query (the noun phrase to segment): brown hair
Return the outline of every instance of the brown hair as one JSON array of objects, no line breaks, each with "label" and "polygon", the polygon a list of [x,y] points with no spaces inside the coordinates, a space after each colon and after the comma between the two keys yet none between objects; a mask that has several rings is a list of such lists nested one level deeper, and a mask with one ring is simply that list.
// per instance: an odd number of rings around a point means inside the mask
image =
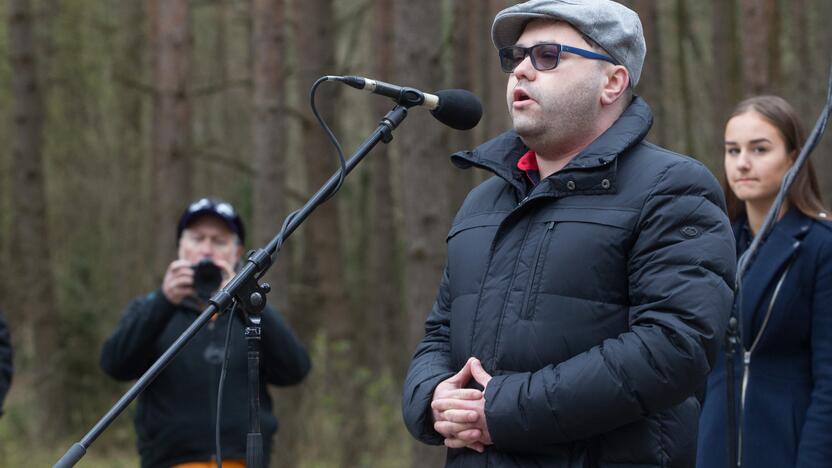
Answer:
[{"label": "brown hair", "polygon": [[[729,119],[748,112],[756,112],[779,131],[785,142],[786,149],[793,161],[796,159],[803,147],[806,137],[806,133],[794,108],[785,100],[777,96],[765,95],[749,98],[739,103],[734,109]],[[824,207],[815,172],[811,159],[807,159],[796,176],[787,196],[788,202],[808,217],[815,219],[824,219],[820,214],[827,211]],[[730,188],[723,168],[722,186],[724,191],[729,219],[733,222],[739,217],[745,215],[745,204],[739,200]]]}]

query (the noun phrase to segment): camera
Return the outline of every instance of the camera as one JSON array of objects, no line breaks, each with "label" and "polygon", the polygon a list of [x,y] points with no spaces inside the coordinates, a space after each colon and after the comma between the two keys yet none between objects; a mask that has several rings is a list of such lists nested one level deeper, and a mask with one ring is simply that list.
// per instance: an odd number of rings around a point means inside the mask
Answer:
[{"label": "camera", "polygon": [[201,260],[192,267],[194,271],[194,287],[198,298],[207,301],[219,288],[222,281],[222,274],[221,269],[210,259],[206,258]]}]

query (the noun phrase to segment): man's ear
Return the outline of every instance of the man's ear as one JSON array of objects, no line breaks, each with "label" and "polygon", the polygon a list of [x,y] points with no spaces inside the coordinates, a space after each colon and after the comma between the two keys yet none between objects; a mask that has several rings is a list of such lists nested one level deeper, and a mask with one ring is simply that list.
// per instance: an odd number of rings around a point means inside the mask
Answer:
[{"label": "man's ear", "polygon": [[619,65],[615,65],[608,68],[606,72],[606,79],[605,84],[602,90],[601,103],[606,106],[613,104],[618,101],[628,88],[630,80],[628,70],[623,66]]}]

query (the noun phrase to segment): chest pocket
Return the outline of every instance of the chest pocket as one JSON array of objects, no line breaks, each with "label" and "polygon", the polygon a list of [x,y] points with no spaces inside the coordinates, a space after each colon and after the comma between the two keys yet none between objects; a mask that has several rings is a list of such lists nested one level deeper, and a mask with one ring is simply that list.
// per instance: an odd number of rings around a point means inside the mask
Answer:
[{"label": "chest pocket", "polygon": [[455,223],[451,228],[447,236],[448,250],[448,262],[447,266],[452,288],[451,292],[454,297],[464,294],[477,294],[479,287],[479,283],[486,269],[492,242],[501,223],[509,213],[509,211],[499,211],[479,214],[462,219]]},{"label": "chest pocket", "polygon": [[622,305],[628,303],[628,284],[627,267],[628,253],[633,241],[633,231],[638,218],[638,211],[626,209],[562,207],[551,207],[537,216],[535,226],[543,232],[539,247],[530,250],[534,256],[529,263],[531,270],[521,313],[522,320],[548,319],[539,315],[553,310],[553,305],[580,300]]}]

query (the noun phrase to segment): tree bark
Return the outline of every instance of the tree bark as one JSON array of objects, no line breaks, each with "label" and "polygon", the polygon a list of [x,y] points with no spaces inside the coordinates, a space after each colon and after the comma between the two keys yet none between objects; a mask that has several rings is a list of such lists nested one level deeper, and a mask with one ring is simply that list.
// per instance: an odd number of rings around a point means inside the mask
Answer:
[{"label": "tree bark", "polygon": [[512,123],[509,117],[506,98],[506,90],[508,75],[501,70],[498,55],[491,39],[491,25],[496,14],[514,2],[507,0],[489,0],[489,8],[481,10],[481,20],[482,27],[480,40],[485,42],[486,46],[481,49],[481,62],[485,65],[482,71],[484,114],[483,121],[480,125],[484,133],[480,134],[482,141],[492,138],[512,127]]},{"label": "tree bark", "polygon": [[775,16],[775,0],[740,0],[742,23],[743,91],[746,96],[770,93],[772,84],[773,70],[777,63],[772,61],[772,51],[779,53]]},{"label": "tree bark", "polygon": [[[335,196],[316,209],[306,222],[304,229],[305,242],[303,280],[306,299],[304,303],[304,318],[300,325],[307,333],[323,323],[331,338],[344,339],[348,332],[346,295],[343,286],[343,274],[338,205],[339,197]],[[333,0],[296,0],[296,11],[298,15],[297,43],[303,45],[303,52],[298,59],[298,93],[302,96],[308,96],[310,87],[321,76],[332,72],[331,67],[335,64],[334,45]],[[301,151],[306,155],[308,192],[312,195],[337,169],[335,150],[308,109],[303,114]],[[318,87],[316,102],[321,117],[332,127],[335,123],[334,103],[336,98],[336,87],[330,83]],[[307,100],[303,98],[302,103],[305,109]]]},{"label": "tree bark", "polygon": [[[254,180],[253,220],[254,224],[252,245],[261,246],[271,240],[276,233],[286,212],[285,192],[286,156],[285,92],[284,35],[283,30],[284,16],[283,5],[280,0],[254,0],[252,9],[253,37],[253,117],[252,121]],[[288,256],[280,255],[266,278],[273,288],[268,301],[285,311],[288,300]]]},{"label": "tree bark", "polygon": [[687,54],[685,45],[690,41],[689,18],[686,5],[686,0],[677,0],[676,11],[676,20],[678,31],[678,37],[676,55],[679,71],[679,82],[681,101],[681,111],[684,117],[682,123],[682,129],[684,133],[684,146],[681,151],[685,154],[691,154],[694,148],[693,125],[691,94],[689,79],[689,69],[687,59]]},{"label": "tree bark", "polygon": [[653,138],[660,144],[665,144],[668,123],[665,119],[665,105],[663,97],[664,91],[664,82],[661,64],[663,43],[659,38],[657,6],[655,0],[635,0],[632,7],[641,17],[647,49],[647,53],[641,76],[640,84],[637,89],[651,107],[654,115],[654,125],[652,130]]},{"label": "tree bark", "polygon": [[43,159],[45,95],[39,76],[35,42],[35,27],[30,0],[10,0],[9,5],[9,46],[13,102],[12,185],[12,201],[13,217],[11,261],[14,266],[17,287],[10,288],[11,298],[10,308],[6,311],[14,328],[28,331],[15,333],[20,338],[30,335],[32,339],[29,348],[18,349],[19,354],[35,362],[32,381],[36,400],[35,429],[38,439],[50,442],[66,424],[67,413],[62,404],[59,366],[61,359],[57,315],[52,278],[45,176]]},{"label": "tree bark", "polygon": [[[737,7],[735,0],[726,0],[713,3],[711,47],[714,59],[712,73],[712,80],[710,88],[713,93],[713,116],[715,124],[721,129],[734,105],[741,99],[741,91],[740,84],[742,80],[740,62],[741,52],[737,43],[739,38],[736,33],[738,28]],[[722,152],[722,131],[719,131],[718,152]]]},{"label": "tree bark", "polygon": [[[451,41],[451,75],[448,87],[475,90],[475,83],[481,63],[479,59],[479,48],[486,48],[494,51],[493,47],[483,40],[479,26],[480,12],[486,5],[480,0],[466,0],[453,2],[453,23]],[[448,216],[453,217],[472,187],[474,171],[452,169],[449,189]],[[445,132],[448,136],[448,147],[450,152],[472,149],[475,145],[475,132],[470,130]],[[445,163],[450,164],[446,158]]]},{"label": "tree bark", "polygon": [[191,38],[188,0],[151,0],[151,20],[154,24],[151,29],[155,36],[150,40],[154,46],[154,74],[155,90],[153,108],[152,148],[153,158],[153,192],[155,251],[155,270],[161,275],[175,256],[175,228],[178,218],[191,196],[191,167],[189,155],[191,124],[191,105],[188,88],[191,68]]},{"label": "tree bark", "polygon": [[[364,301],[369,311],[366,322],[371,328],[368,356],[376,369],[388,368],[403,377],[407,363],[403,358],[409,352],[403,345],[405,335],[399,325],[407,319],[402,311],[401,276],[396,262],[397,254],[394,204],[395,200],[391,181],[392,175],[391,152],[388,145],[379,145],[372,151],[372,199],[370,240],[368,249],[369,283],[364,288]],[[392,27],[393,13],[391,0],[374,0],[372,19],[372,43],[377,45],[371,66],[374,76],[384,79],[393,76],[392,49],[393,33]],[[381,117],[392,108],[390,101],[383,99],[375,99],[373,107],[373,115]]]},{"label": "tree bark", "polygon": [[[402,165],[403,204],[405,235],[405,306],[408,317],[408,344],[411,351],[424,335],[424,322],[434,300],[442,272],[445,254],[445,238],[450,222],[448,203],[451,166],[443,153],[442,136],[443,129],[426,113],[414,110],[399,130],[397,137]],[[395,62],[398,83],[428,90],[441,82],[441,2],[437,0],[422,1],[416,9],[409,0],[394,0],[394,47],[397,52]],[[444,450],[416,443],[413,460],[414,466],[441,466]],[[428,193],[430,202],[425,203]]]}]

